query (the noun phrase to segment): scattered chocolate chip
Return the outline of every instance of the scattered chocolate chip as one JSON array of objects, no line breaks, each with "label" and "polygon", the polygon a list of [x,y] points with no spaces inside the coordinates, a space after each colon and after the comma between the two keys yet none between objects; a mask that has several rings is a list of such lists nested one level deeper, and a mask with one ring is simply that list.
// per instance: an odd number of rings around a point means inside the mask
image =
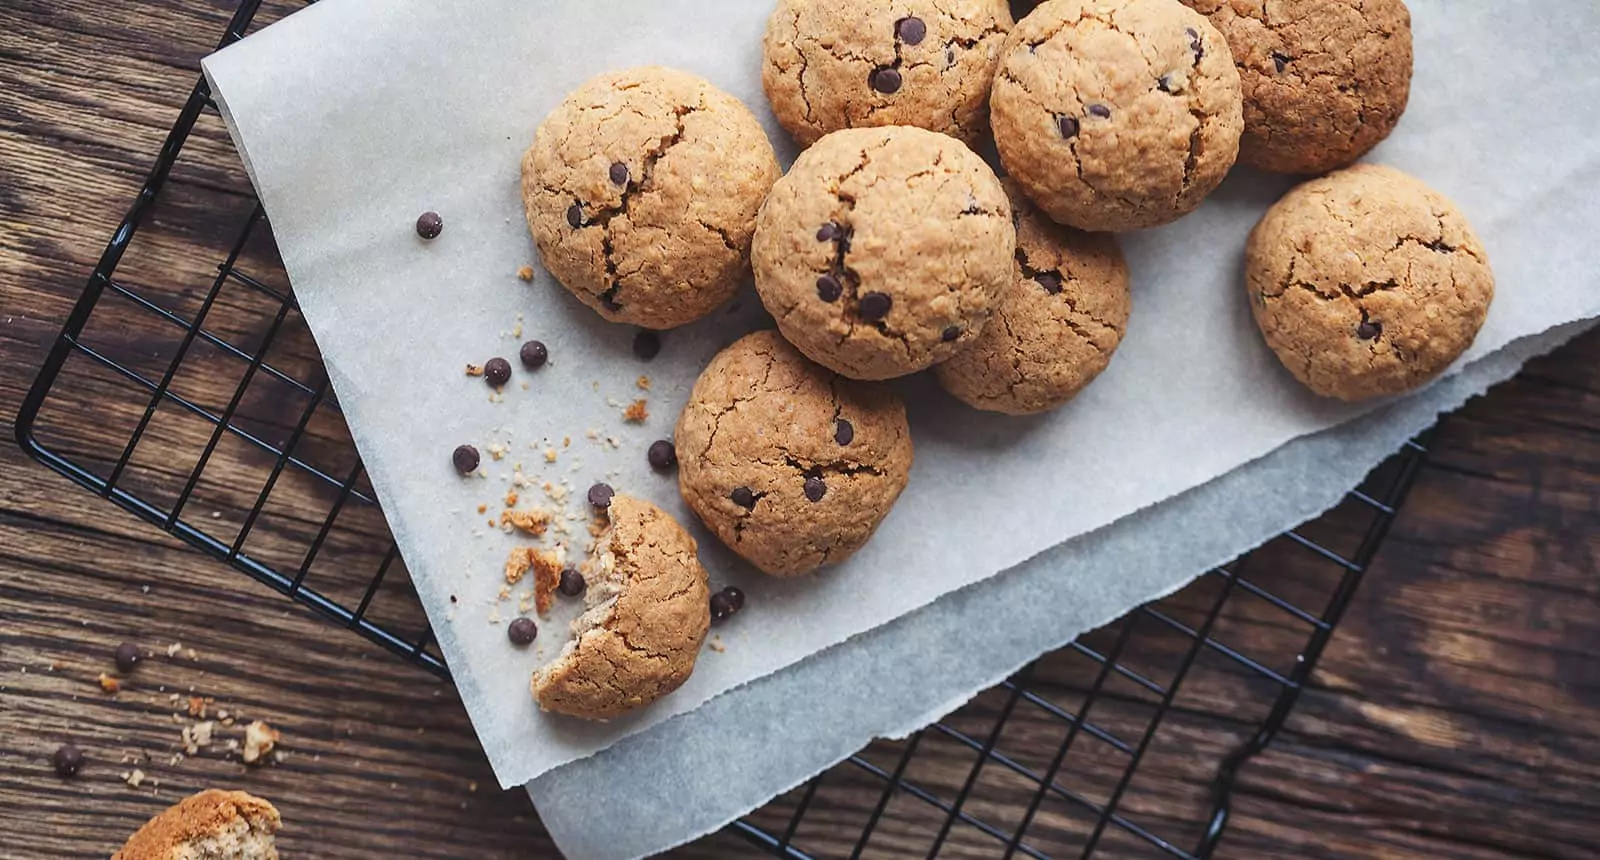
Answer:
[{"label": "scattered chocolate chip", "polygon": [[919,18],[913,16],[900,19],[896,24],[895,31],[898,39],[908,45],[916,45],[921,43],[926,36],[927,30],[925,23]]},{"label": "scattered chocolate chip", "polygon": [[724,592],[718,592],[711,595],[709,602],[711,621],[720,622],[725,620],[734,614],[730,600]]},{"label": "scattered chocolate chip", "polygon": [[426,240],[431,240],[438,237],[442,233],[443,223],[442,218],[437,212],[427,211],[418,217],[415,227],[417,235]]},{"label": "scattered chocolate chip", "polygon": [[495,388],[503,387],[510,379],[512,370],[510,363],[504,358],[497,357],[489,359],[485,364],[483,376],[487,384]]},{"label": "scattered chocolate chip", "polygon": [[661,349],[661,341],[660,336],[657,332],[649,330],[642,330],[636,333],[632,346],[634,354],[642,360],[650,360],[657,356]]},{"label": "scattered chocolate chip", "polygon": [[748,487],[744,486],[740,486],[733,489],[729,495],[729,499],[735,504],[750,511],[754,508],[756,501],[753,491]]},{"label": "scattered chocolate chip", "polygon": [[480,463],[480,453],[473,445],[464,444],[457,447],[452,454],[452,462],[456,470],[462,474],[469,474],[475,471]]},{"label": "scattered chocolate chip", "polygon": [[1158,80],[1157,85],[1159,90],[1169,93],[1172,92],[1171,85],[1171,79],[1170,75],[1163,75]]},{"label": "scattered chocolate chip", "polygon": [[581,203],[574,202],[567,211],[566,216],[567,221],[574,230],[583,227],[583,208]]},{"label": "scattered chocolate chip", "polygon": [[509,624],[507,631],[508,637],[511,643],[518,646],[526,646],[532,643],[537,635],[537,625],[532,619],[525,617],[518,617]]},{"label": "scattered chocolate chip", "polygon": [[519,352],[519,358],[524,367],[530,370],[535,370],[545,365],[548,359],[548,350],[545,344],[537,340],[530,340],[522,345]]},{"label": "scattered chocolate chip", "polygon": [[1358,339],[1367,340],[1372,340],[1378,338],[1382,332],[1382,328],[1381,324],[1373,321],[1364,320],[1358,325],[1357,332]]},{"label": "scattered chocolate chip", "polygon": [[902,86],[902,77],[900,72],[896,69],[888,67],[880,67],[873,70],[869,75],[869,84],[872,89],[880,93],[887,95],[897,92]]},{"label": "scattered chocolate chip", "polygon": [[886,317],[892,306],[892,299],[889,295],[878,292],[870,292],[860,298],[858,306],[858,314],[863,321],[871,323],[879,321]]},{"label": "scattered chocolate chip", "polygon": [[1070,139],[1075,137],[1079,134],[1080,128],[1080,124],[1079,120],[1073,117],[1066,117],[1064,116],[1059,118],[1058,123],[1060,134],[1065,139]]},{"label": "scattered chocolate chip", "polygon": [[1052,295],[1061,293],[1063,281],[1060,275],[1056,272],[1050,272],[1042,272],[1036,275],[1034,279],[1046,292]]},{"label": "scattered chocolate chip", "polygon": [[77,774],[85,762],[85,757],[81,750],[69,743],[61,746],[52,755],[52,764],[56,773],[63,778],[70,778]]},{"label": "scattered chocolate chip", "polygon": [[569,567],[562,570],[559,578],[558,589],[564,596],[573,597],[582,595],[586,588],[586,582],[584,576],[574,568]]},{"label": "scattered chocolate chip", "polygon": [[836,420],[835,424],[834,437],[835,442],[842,446],[848,445],[853,441],[854,435],[854,429],[852,424],[849,420],[840,418]]},{"label": "scattered chocolate chip", "polygon": [[1280,53],[1275,52],[1270,54],[1275,66],[1276,71],[1280,73],[1284,72],[1290,61],[1289,57]]},{"label": "scattered chocolate chip", "polygon": [[591,486],[587,492],[587,499],[590,505],[602,509],[609,507],[615,494],[614,489],[608,484],[601,482]]},{"label": "scattered chocolate chip", "polygon": [[113,655],[115,664],[119,672],[126,674],[133,671],[142,658],[137,646],[130,642],[123,642],[116,647]]},{"label": "scattered chocolate chip", "polygon": [[609,178],[615,185],[624,186],[628,183],[630,176],[630,172],[628,166],[621,162],[614,162],[609,169]]},{"label": "scattered chocolate chip", "polygon": [[1098,104],[1088,106],[1087,112],[1092,116],[1104,119],[1111,118],[1112,112],[1108,107]]},{"label": "scattered chocolate chip", "polygon": [[945,328],[941,333],[941,337],[944,342],[952,342],[958,339],[962,333],[962,329],[957,325],[952,325]]},{"label": "scattered chocolate chip", "polygon": [[819,501],[825,496],[827,489],[825,482],[822,478],[814,475],[806,478],[803,489],[804,493],[808,500],[814,503]]},{"label": "scattered chocolate chip", "polygon": [[823,301],[830,303],[836,301],[841,297],[843,290],[842,285],[837,278],[830,274],[825,274],[818,277],[816,284],[818,297]]},{"label": "scattered chocolate chip", "polygon": [[830,221],[822,225],[818,230],[816,234],[816,238],[818,242],[831,242],[841,234],[840,226],[835,223]]},{"label": "scattered chocolate chip", "polygon": [[659,440],[652,443],[647,450],[647,459],[650,465],[654,470],[663,472],[672,469],[677,463],[677,459],[674,444],[668,440]]}]

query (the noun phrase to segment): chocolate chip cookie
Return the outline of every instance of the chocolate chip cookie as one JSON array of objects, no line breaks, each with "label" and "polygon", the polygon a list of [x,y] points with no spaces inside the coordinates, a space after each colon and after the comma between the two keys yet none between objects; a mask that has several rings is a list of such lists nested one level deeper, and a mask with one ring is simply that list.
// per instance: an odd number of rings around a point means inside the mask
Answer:
[{"label": "chocolate chip cookie", "polygon": [[586,611],[572,622],[572,637],[555,660],[534,674],[532,692],[543,710],[594,720],[607,720],[653,702],[678,688],[690,676],[710,622],[708,575],[697,557],[697,543],[671,516],[649,502],[617,494],[602,511],[607,523],[583,569]]},{"label": "chocolate chip cookie", "polygon": [[281,826],[280,813],[270,802],[243,792],[209,789],[188,797],[150,819],[112,856],[112,860],[190,860],[194,858],[225,858],[229,860],[278,860],[274,836]]},{"label": "chocolate chip cookie", "polygon": [[543,121],[522,161],[522,191],[527,221],[546,267],[568,290],[607,319],[655,329],[676,327],[705,315],[735,292],[749,270],[749,248],[755,214],[780,171],[773,149],[757,120],[741,103],[697,76],[666,68],[648,67],[601,75],[577,89]]},{"label": "chocolate chip cookie", "polygon": [[1192,211],[1222,180],[1236,159],[1243,120],[1239,77],[1224,39],[1205,17],[1174,0],[1048,0],[1019,22],[1006,41],[991,99],[993,130],[1002,163],[1038,206],[1057,222],[1092,231],[1124,231],[1163,225]]},{"label": "chocolate chip cookie", "polygon": [[676,443],[680,456],[679,487],[686,502],[729,547],[770,575],[793,576],[844,560],[866,543],[907,484],[913,451],[904,405],[888,387],[845,379],[808,361],[775,331],[748,334],[715,357],[699,378],[677,424]]},{"label": "chocolate chip cookie", "polygon": [[1107,367],[1126,329],[1131,304],[1128,267],[1112,234],[1086,233],[1051,222],[1029,203],[1014,182],[1005,182],[1017,221],[1017,244],[1013,277],[998,299],[995,315],[969,347],[934,368],[938,381],[949,393],[977,409],[1012,414],[1030,414],[1050,410],[1067,402]]},{"label": "chocolate chip cookie", "polygon": [[971,142],[986,128],[987,100],[1001,44],[1013,22],[1005,0],[862,0],[846,3],[833,0],[780,0],[768,23],[764,44],[763,85],[779,122],[805,147],[829,132],[849,127],[912,125],[957,136]]},{"label": "chocolate chip cookie", "polygon": [[1262,169],[1286,173],[1320,173],[1355,162],[1390,134],[1407,106],[1413,67],[1413,46],[1409,11],[1403,0],[1276,0],[1269,4],[1232,2],[1228,0],[1183,0],[1208,17],[1227,39],[1242,82],[1244,101],[1244,132],[1240,148],[1240,162]]},{"label": "chocolate chip cookie", "polygon": [[829,134],[799,157],[787,175],[777,182],[759,214],[752,253],[758,294],[784,334],[805,356],[847,377],[882,380],[915,372],[947,358],[971,340],[989,317],[994,296],[1009,279],[1015,234],[1005,193],[990,167],[957,139],[916,127],[847,129]]},{"label": "chocolate chip cookie", "polygon": [[1247,289],[1256,320],[1268,344],[1294,376],[1318,394],[1353,401],[1412,390],[1439,374],[1469,347],[1483,323],[1494,294],[1494,278],[1483,246],[1459,210],[1447,199],[1409,175],[1388,167],[1360,165],[1300,185],[1272,207],[1252,232],[1247,247]]}]

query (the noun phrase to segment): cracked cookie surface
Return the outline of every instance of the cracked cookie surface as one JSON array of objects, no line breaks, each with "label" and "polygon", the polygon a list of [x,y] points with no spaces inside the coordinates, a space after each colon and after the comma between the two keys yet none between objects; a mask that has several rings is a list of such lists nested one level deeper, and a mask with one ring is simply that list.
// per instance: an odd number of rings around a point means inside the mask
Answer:
[{"label": "cracked cookie surface", "polygon": [[834,0],[781,0],[769,20],[763,44],[763,85],[778,121],[805,147],[829,132],[849,127],[910,125],[950,134],[972,142],[987,128],[987,100],[1002,42],[1013,22],[1006,0],[859,0],[847,3]]},{"label": "cracked cookie surface", "polygon": [[748,334],[716,356],[699,378],[677,423],[675,441],[680,458],[679,487],[686,502],[726,545],[767,573],[780,576],[799,575],[845,559],[866,543],[907,485],[913,450],[904,405],[889,387],[847,379],[809,362],[775,331]]},{"label": "cracked cookie surface", "polygon": [[696,541],[664,511],[644,500],[618,494],[605,511],[608,522],[583,570],[588,585],[585,595],[586,611],[572,622],[572,637],[557,658],[534,674],[532,692],[542,709],[585,719],[606,720],[651,703],[680,687],[692,672],[710,623],[708,575],[698,559]]},{"label": "cracked cookie surface", "polygon": [[1053,223],[1030,204],[1014,181],[1005,182],[1017,220],[1017,243],[1012,280],[1000,295],[994,316],[969,347],[934,368],[939,384],[955,397],[977,409],[1017,415],[1049,411],[1067,402],[1106,369],[1126,330],[1131,304],[1128,267],[1113,235],[1102,233],[1087,233]]},{"label": "cracked cookie surface", "polygon": [[1318,394],[1352,401],[1413,390],[1442,371],[1469,347],[1483,323],[1494,294],[1494,280],[1483,245],[1454,204],[1413,177],[1390,167],[1359,165],[1298,186],[1272,207],[1252,232],[1246,250],[1246,284],[1254,316],[1268,344],[1294,376]]},{"label": "cracked cookie surface", "polygon": [[991,117],[998,151],[1007,171],[1051,219],[1084,230],[1117,232],[1158,226],[1190,213],[1220,183],[1236,159],[1243,122],[1239,76],[1222,35],[1201,15],[1174,0],[1047,0],[1015,26],[1004,47],[991,99]]},{"label": "cracked cookie surface", "polygon": [[916,372],[951,356],[975,336],[989,318],[994,297],[1009,279],[1015,239],[1008,202],[998,179],[984,161],[955,138],[917,128],[898,126],[834,131],[800,155],[787,175],[775,184],[758,217],[752,254],[757,291],[785,337],[809,358],[841,374],[858,379],[886,379]]},{"label": "cracked cookie surface", "polygon": [[780,170],[773,148],[757,120],[742,103],[697,76],[667,68],[646,67],[598,76],[575,90],[541,124],[522,162],[522,195],[528,224],[547,270],[575,296],[609,320],[656,329],[672,328],[703,316],[734,294],[749,270],[749,250],[754,217]]},{"label": "cracked cookie surface", "polygon": [[1319,174],[1354,162],[1389,135],[1407,106],[1413,67],[1413,46],[1409,12],[1403,0],[1184,0],[1189,6],[1206,15],[1227,39],[1241,78],[1244,97],[1244,133],[1240,148],[1240,162],[1270,172]]}]

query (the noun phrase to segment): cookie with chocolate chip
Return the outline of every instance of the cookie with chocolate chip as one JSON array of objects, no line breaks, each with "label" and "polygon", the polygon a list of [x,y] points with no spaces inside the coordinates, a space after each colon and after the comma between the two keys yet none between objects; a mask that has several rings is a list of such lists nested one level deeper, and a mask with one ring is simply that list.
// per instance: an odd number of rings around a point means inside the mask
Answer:
[{"label": "cookie with chocolate chip", "polygon": [[1484,321],[1494,294],[1494,279],[1484,247],[1456,205],[1415,178],[1387,166],[1359,165],[1300,185],[1271,208],[1249,236],[1246,260],[1247,289],[1254,316],[1268,344],[1295,377],[1318,394],[1354,401],[1413,390],[1441,373],[1470,346]]},{"label": "cookie with chocolate chip", "polygon": [[990,167],[960,141],[942,134],[905,126],[835,131],[804,152],[772,190],[758,217],[752,253],[757,291],[785,337],[810,359],[850,378],[877,380],[910,374],[947,358],[975,337],[989,317],[994,297],[1010,277],[1015,234],[1006,195]]},{"label": "cookie with chocolate chip", "polygon": [[1013,22],[1006,0],[856,0],[780,0],[769,21],[763,45],[763,85],[778,120],[804,147],[830,132],[849,127],[912,125],[974,141],[987,127],[987,100],[1001,44]]},{"label": "cookie with chocolate chip", "polygon": [[1113,235],[1102,233],[1086,233],[1053,223],[1032,206],[1013,182],[1005,182],[1017,220],[1017,246],[1013,276],[998,300],[996,314],[968,348],[934,368],[938,381],[948,392],[974,408],[1009,414],[1030,414],[1051,410],[1069,401],[1107,367],[1126,330],[1130,309],[1129,270]]},{"label": "cookie with chocolate chip", "polygon": [[701,374],[678,421],[675,436],[679,459],[679,487],[685,501],[723,542],[766,573],[793,577],[845,559],[866,543],[907,485],[913,450],[904,405],[889,387],[846,379],[808,361],[775,331],[751,333],[719,353]]},{"label": "cookie with chocolate chip", "polygon": [[1008,173],[1052,220],[1085,230],[1117,232],[1155,227],[1188,214],[1221,182],[1236,159],[1243,124],[1240,82],[1225,39],[1203,16],[1175,0],[1048,0],[1019,22],[1006,41],[991,98],[991,116],[998,152]]},{"label": "cookie with chocolate chip", "polygon": [[749,270],[749,249],[755,213],[780,171],[773,149],[758,121],[742,103],[697,76],[659,66],[605,74],[580,86],[543,121],[522,161],[522,193],[527,221],[547,270],[578,298],[607,319],[655,329],[673,328],[703,316],[736,292]]}]

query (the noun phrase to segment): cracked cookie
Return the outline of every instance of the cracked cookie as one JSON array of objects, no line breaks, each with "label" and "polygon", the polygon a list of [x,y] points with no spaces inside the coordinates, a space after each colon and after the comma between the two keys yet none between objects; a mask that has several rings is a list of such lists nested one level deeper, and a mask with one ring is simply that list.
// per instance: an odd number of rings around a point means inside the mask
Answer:
[{"label": "cracked cookie", "polygon": [[801,154],[787,175],[775,184],[758,217],[752,251],[757,291],[785,337],[809,358],[841,374],[858,379],[886,379],[915,372],[951,356],[976,335],[990,315],[993,298],[1009,278],[1015,234],[1005,193],[988,164],[955,138],[913,127],[848,129],[832,133]]},{"label": "cracked cookie", "polygon": [[762,83],[778,121],[805,147],[830,132],[849,127],[910,125],[950,134],[972,143],[986,127],[987,100],[1001,45],[1013,22],[1006,0],[862,0],[850,4],[828,0],[780,0],[769,21],[764,41]]},{"label": "cracked cookie", "polygon": [[1296,378],[1316,393],[1351,401],[1412,390],[1440,373],[1469,347],[1485,319],[1494,291],[1494,279],[1483,246],[1458,209],[1447,199],[1406,173],[1383,166],[1359,165],[1298,186],[1272,207],[1252,232],[1247,246],[1246,280],[1253,313],[1267,343]]},{"label": "cracked cookie", "polygon": [[1019,22],[1006,41],[991,98],[991,118],[998,151],[1006,170],[1051,219],[1085,230],[1118,232],[1159,226],[1189,213],[1220,183],[1236,159],[1242,125],[1241,86],[1225,41],[1205,17],[1174,0],[1048,0]]},{"label": "cracked cookie", "polygon": [[773,149],[759,123],[744,105],[698,76],[666,68],[648,67],[601,75],[577,89],[543,121],[522,161],[522,193],[527,221],[546,267],[569,291],[608,320],[655,329],[671,328],[698,319],[733,295],[749,270],[749,248],[755,214],[780,171]]},{"label": "cracked cookie", "polygon": [[607,524],[597,539],[592,557],[583,566],[586,611],[572,622],[572,637],[555,660],[533,674],[532,692],[543,710],[587,719],[607,720],[653,702],[678,688],[691,674],[710,623],[708,575],[698,559],[696,541],[666,513],[649,502],[618,494],[602,512]]},{"label": "cracked cookie", "polygon": [[279,812],[267,801],[244,792],[210,789],[191,796],[168,808],[147,822],[112,856],[112,860],[187,860],[191,858],[216,858],[220,860],[277,860],[279,855],[275,846],[275,833],[282,827]]},{"label": "cracked cookie", "polygon": [[719,353],[701,374],[678,421],[675,438],[680,457],[679,488],[687,503],[723,542],[766,573],[792,577],[845,559],[866,543],[905,487],[914,454],[904,406],[889,387],[846,379],[808,361],[775,331],[751,333]]},{"label": "cracked cookie", "polygon": [[1184,0],[1189,6],[1206,15],[1228,40],[1244,93],[1244,129],[1239,158],[1242,163],[1264,170],[1286,173],[1322,173],[1354,162],[1388,136],[1406,108],[1414,62],[1409,12],[1403,0],[1275,0],[1271,4],[1238,2],[1234,0]]},{"label": "cracked cookie", "polygon": [[941,387],[973,408],[1016,415],[1044,412],[1066,403],[1106,368],[1126,329],[1131,304],[1128,267],[1112,234],[1086,233],[1053,223],[1031,205],[1013,181],[1004,182],[1017,220],[1017,243],[1013,276],[998,300],[995,314],[969,347],[934,368]]}]

